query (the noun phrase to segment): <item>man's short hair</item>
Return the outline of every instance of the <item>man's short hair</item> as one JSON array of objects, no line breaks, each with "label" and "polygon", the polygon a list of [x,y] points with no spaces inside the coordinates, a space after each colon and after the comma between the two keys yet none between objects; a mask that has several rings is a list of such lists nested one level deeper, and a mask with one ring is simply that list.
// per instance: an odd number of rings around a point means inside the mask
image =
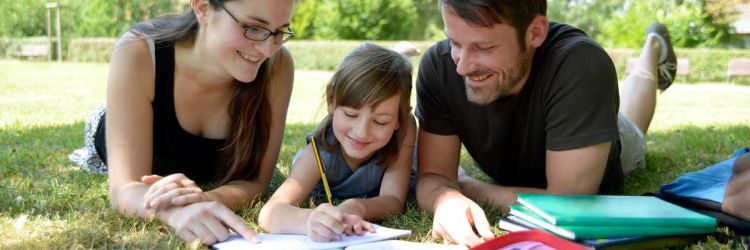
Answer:
[{"label": "man's short hair", "polygon": [[483,27],[491,27],[495,24],[506,23],[515,28],[521,45],[525,47],[525,32],[528,27],[535,16],[539,15],[546,16],[547,0],[440,0],[440,6],[448,11],[457,15],[471,25]]}]

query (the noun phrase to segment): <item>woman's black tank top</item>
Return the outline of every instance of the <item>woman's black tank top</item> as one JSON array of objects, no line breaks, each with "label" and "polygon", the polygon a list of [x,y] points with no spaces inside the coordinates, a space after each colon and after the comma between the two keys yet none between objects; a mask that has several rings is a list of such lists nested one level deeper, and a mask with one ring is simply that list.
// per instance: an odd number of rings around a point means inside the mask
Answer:
[{"label": "woman's black tank top", "polygon": [[[174,43],[155,43],[155,96],[152,103],[153,113],[153,150],[152,173],[162,176],[177,173],[183,173],[189,178],[199,183],[208,183],[216,177],[220,154],[225,143],[225,139],[209,139],[192,134],[182,128],[178,121],[174,104]],[[95,138],[96,149],[103,161],[107,162],[105,135],[105,122],[103,117]]]}]

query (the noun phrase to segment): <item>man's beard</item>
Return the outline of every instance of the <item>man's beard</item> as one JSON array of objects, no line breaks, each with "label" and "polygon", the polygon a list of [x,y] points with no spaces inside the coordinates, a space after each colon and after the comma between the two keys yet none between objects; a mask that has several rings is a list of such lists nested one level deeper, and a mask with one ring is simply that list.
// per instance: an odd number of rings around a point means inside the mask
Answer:
[{"label": "man's beard", "polygon": [[[466,84],[466,94],[469,101],[481,106],[485,106],[503,97],[508,96],[513,88],[518,85],[520,80],[521,80],[529,69],[531,64],[529,59],[531,55],[524,50],[517,59],[515,65],[505,70],[501,70],[498,72],[493,72],[496,83],[480,87],[472,87]],[[469,77],[473,75],[483,75],[487,73],[487,70],[478,70],[464,77],[464,81]]]}]

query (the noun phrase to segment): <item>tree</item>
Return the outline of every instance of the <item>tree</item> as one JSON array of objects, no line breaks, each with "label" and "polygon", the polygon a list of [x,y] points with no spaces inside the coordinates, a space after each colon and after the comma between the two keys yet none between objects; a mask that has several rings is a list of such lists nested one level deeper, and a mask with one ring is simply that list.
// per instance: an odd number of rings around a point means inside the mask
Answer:
[{"label": "tree", "polygon": [[23,1],[7,0],[0,0],[0,6],[2,6],[0,13],[3,17],[0,23],[0,36],[9,37],[42,36],[46,35],[46,1],[40,0],[27,0]]},{"label": "tree", "polygon": [[[644,39],[643,30],[653,21],[663,22],[669,27],[675,45],[679,47],[721,47],[742,46],[741,38],[731,32],[731,25],[738,17],[735,5],[750,0],[664,0],[660,1],[638,0],[548,0],[548,14],[550,20],[571,24],[582,29],[606,47],[641,47]],[[298,0],[292,21],[292,26],[299,39],[418,40],[443,38],[443,26],[437,0]],[[0,24],[0,37],[13,37],[46,36],[46,2],[57,1],[66,7],[62,10],[63,31],[74,37],[116,37],[136,23],[167,13],[180,13],[188,8],[185,0],[0,0],[0,15],[4,16]]]},{"label": "tree", "polygon": [[181,1],[175,0],[85,0],[79,1],[80,5],[73,31],[76,36],[117,36],[136,23],[147,20],[160,15],[170,13],[176,13],[185,9],[185,4],[180,4]]},{"label": "tree", "polygon": [[417,19],[415,25],[412,30],[413,37],[417,39],[428,39],[435,40],[442,39],[446,36],[443,33],[443,24],[442,19],[438,5],[438,0],[413,0],[416,9]]},{"label": "tree", "polygon": [[[88,37],[95,36],[116,36],[123,32],[136,23],[163,14],[185,9],[184,1],[176,0],[58,0],[63,7],[62,12],[62,29],[72,32],[77,37],[84,36]],[[46,36],[47,15],[46,4],[55,0],[26,0],[22,1],[6,0],[0,0],[0,6],[3,6],[0,13],[4,18],[0,23],[0,35],[8,37]]]},{"label": "tree", "polygon": [[318,19],[315,18],[320,14],[319,10],[320,0],[299,0],[296,4],[292,20],[291,26],[293,29],[298,40],[299,39],[310,39],[314,37],[316,24],[318,23]]},{"label": "tree", "polygon": [[664,23],[668,26],[675,46],[680,47],[719,47],[736,46],[741,43],[740,38],[731,33],[731,23],[735,21],[738,15],[735,5],[748,0],[667,0],[663,1],[625,0],[600,1],[592,0],[561,0],[549,2],[548,15],[552,20],[557,20],[574,25],[582,29],[606,47],[641,47],[645,38],[643,32],[650,23],[656,21]]},{"label": "tree", "polygon": [[300,39],[342,39],[377,40],[429,39],[437,34],[442,38],[442,22],[438,8],[438,0],[351,0],[347,1],[331,0],[298,0],[291,26]]},{"label": "tree", "polygon": [[415,38],[411,34],[416,22],[416,9],[412,0],[350,0],[346,1],[332,0],[322,0],[317,21],[321,24],[315,28],[315,38],[341,39],[360,40],[385,40],[406,39]]},{"label": "tree", "polygon": [[548,1],[547,15],[551,21],[557,21],[572,25],[583,30],[592,37],[596,37],[600,35],[604,26],[613,15],[622,9],[626,0],[610,0],[606,1],[596,0],[556,0],[554,1]]}]

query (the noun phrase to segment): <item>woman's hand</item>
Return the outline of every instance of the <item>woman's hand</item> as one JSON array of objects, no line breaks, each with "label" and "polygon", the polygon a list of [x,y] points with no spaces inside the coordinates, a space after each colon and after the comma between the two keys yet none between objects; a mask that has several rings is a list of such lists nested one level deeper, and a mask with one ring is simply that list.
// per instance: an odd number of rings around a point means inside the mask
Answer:
[{"label": "woman's hand", "polygon": [[199,239],[203,244],[210,245],[227,239],[231,233],[228,229],[231,229],[249,241],[255,243],[260,241],[256,233],[247,226],[242,218],[238,216],[232,211],[222,204],[217,202],[199,202],[184,206],[177,206],[165,207],[157,211],[157,216],[166,224],[174,228],[177,236],[187,242],[193,241]]},{"label": "woman's hand", "polygon": [[210,198],[203,193],[202,189],[196,185],[196,183],[182,174],[173,174],[165,177],[154,175],[143,176],[141,180],[145,185],[150,185],[150,187],[144,196],[144,207],[153,211],[157,211],[159,209],[170,205],[175,206],[182,206],[195,203],[210,201]]}]

